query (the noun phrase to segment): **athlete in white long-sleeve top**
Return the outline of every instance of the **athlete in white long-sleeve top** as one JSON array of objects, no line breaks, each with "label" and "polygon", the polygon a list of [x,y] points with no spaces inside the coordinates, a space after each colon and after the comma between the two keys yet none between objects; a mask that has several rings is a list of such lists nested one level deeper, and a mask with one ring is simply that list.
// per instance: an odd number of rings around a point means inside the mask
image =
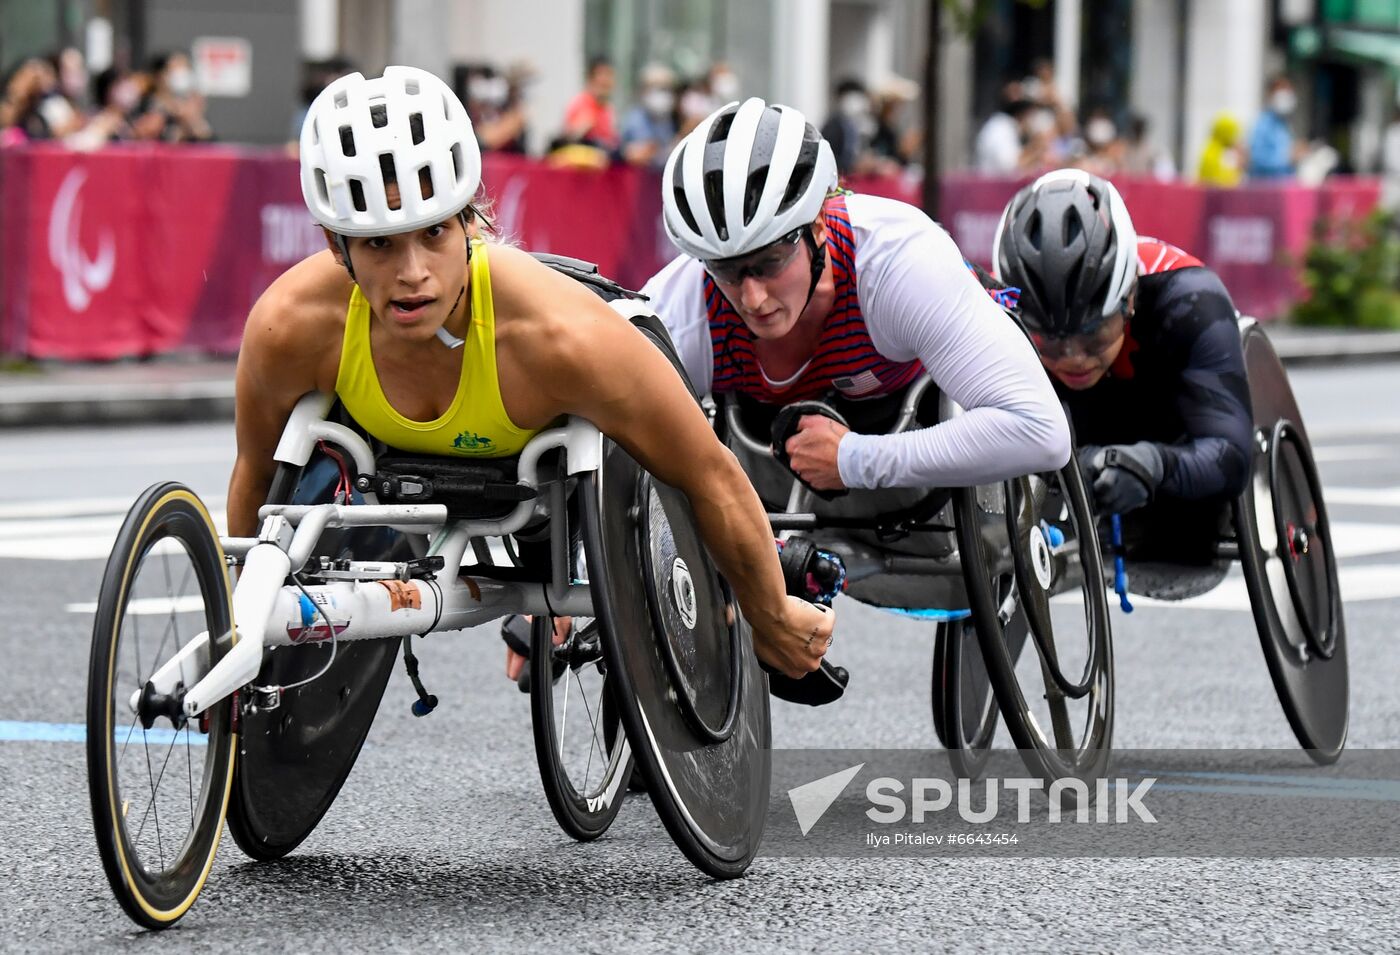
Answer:
[{"label": "athlete in white long-sleeve top", "polygon": [[779,406],[835,392],[855,400],[898,392],[925,373],[967,413],[931,427],[890,435],[858,435],[830,418],[806,415],[786,447],[792,468],[813,488],[946,487],[986,483],[1064,466],[1071,450],[1064,412],[1030,342],[985,291],[948,235],[916,208],[898,201],[836,192],[836,169],[829,146],[799,112],[754,98],[719,109],[677,145],[664,171],[663,196],[666,230],[684,254],[665,267],[642,289],[672,334],[692,383],[700,394],[735,393]]}]

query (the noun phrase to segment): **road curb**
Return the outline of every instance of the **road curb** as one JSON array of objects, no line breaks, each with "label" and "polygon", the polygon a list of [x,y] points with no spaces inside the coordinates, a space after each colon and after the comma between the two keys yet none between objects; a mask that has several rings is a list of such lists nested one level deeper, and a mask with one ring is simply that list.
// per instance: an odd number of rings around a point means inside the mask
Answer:
[{"label": "road curb", "polygon": [[[0,427],[30,427],[141,424],[168,422],[228,421],[234,418],[234,382],[230,379],[196,382],[95,385],[29,381],[6,384],[0,375]],[[1284,336],[1273,339],[1275,349],[1286,367],[1326,367],[1400,360],[1400,333],[1378,333],[1361,337],[1342,335],[1293,340]]]}]

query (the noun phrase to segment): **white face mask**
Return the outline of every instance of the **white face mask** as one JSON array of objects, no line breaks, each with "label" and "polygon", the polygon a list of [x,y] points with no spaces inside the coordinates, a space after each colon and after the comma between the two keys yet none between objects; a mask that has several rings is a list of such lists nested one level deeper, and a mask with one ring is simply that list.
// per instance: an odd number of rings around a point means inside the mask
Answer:
[{"label": "white face mask", "polygon": [[683,94],[680,100],[679,111],[684,119],[690,121],[698,121],[709,115],[716,106],[712,98],[696,90],[691,90]]},{"label": "white face mask", "polygon": [[675,104],[675,96],[673,92],[666,89],[654,88],[644,92],[641,98],[641,103],[646,112],[656,117],[665,116],[673,111]]},{"label": "white face mask", "polygon": [[1030,114],[1029,129],[1032,134],[1041,135],[1052,133],[1056,128],[1056,122],[1054,114],[1048,110],[1037,110]]},{"label": "white face mask", "polygon": [[1290,89],[1280,89],[1271,94],[1269,101],[1269,106],[1272,111],[1282,116],[1287,116],[1293,113],[1297,105],[1297,97],[1295,92]]},{"label": "white face mask", "polygon": [[1098,147],[1105,146],[1112,142],[1116,137],[1117,133],[1115,124],[1107,118],[1095,118],[1088,123],[1085,130],[1086,139],[1090,145]]},{"label": "white face mask", "polygon": [[500,77],[478,77],[471,80],[468,85],[468,94],[469,98],[491,106],[499,106],[504,103],[508,95],[509,89],[507,81]]},{"label": "white face mask", "polygon": [[171,93],[177,96],[186,96],[194,91],[194,77],[192,71],[188,69],[177,69],[167,73],[167,85]]},{"label": "white face mask", "polygon": [[120,81],[110,95],[111,103],[124,112],[132,110],[138,104],[140,97],[140,91],[134,82],[128,81]]},{"label": "white face mask", "polygon": [[719,104],[727,103],[738,98],[740,90],[740,84],[736,75],[728,72],[722,72],[715,75],[711,81],[711,90]]},{"label": "white face mask", "polygon": [[852,119],[859,119],[869,114],[870,110],[869,98],[863,93],[852,91],[842,95],[839,100],[839,108],[842,114]]}]

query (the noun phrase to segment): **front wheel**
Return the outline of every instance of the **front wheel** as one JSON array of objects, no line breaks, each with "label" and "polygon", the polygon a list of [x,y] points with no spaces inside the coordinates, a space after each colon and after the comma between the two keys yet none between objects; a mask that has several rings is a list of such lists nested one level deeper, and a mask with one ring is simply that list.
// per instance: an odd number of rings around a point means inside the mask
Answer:
[{"label": "front wheel", "polygon": [[555,617],[537,616],[532,623],[530,668],[531,710],[536,754],[546,797],[560,827],[577,841],[595,840],[609,828],[620,809],[634,765],[629,745],[619,725],[617,709],[611,699],[608,669],[603,656],[601,629],[594,618],[573,618],[561,643],[556,643]]},{"label": "front wheel", "polygon": [[[120,904],[136,923],[155,929],[168,927],[184,915],[203,887],[214,860],[228,804],[236,744],[233,722],[236,696],[221,702],[202,714],[186,720],[181,709],[185,692],[225,654],[233,642],[229,582],[222,550],[210,515],[194,493],[180,484],[153,485],[136,502],[122,526],[104,572],[94,624],[88,685],[87,758],[94,829],[105,873]],[[175,669],[168,693],[151,679],[186,647],[191,648]]]}]

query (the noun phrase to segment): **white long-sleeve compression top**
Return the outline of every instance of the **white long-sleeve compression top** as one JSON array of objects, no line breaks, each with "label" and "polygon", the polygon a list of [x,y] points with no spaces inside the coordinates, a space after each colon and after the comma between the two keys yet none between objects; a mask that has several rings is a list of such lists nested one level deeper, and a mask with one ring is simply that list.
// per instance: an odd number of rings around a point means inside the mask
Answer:
[{"label": "white long-sleeve compression top", "polygon": [[[934,426],[891,435],[846,434],[839,444],[838,467],[843,483],[852,488],[955,486],[977,485],[1064,466],[1070,455],[1069,429],[1062,407],[1031,344],[976,280],[950,236],[919,210],[900,201],[853,194],[845,199],[854,238],[857,297],[871,341],[881,356],[898,363],[918,359],[937,385],[964,409],[966,413]],[[715,361],[703,288],[704,272],[700,262],[682,255],[665,266],[642,290],[672,336],[692,384],[701,395],[710,393]]]}]

